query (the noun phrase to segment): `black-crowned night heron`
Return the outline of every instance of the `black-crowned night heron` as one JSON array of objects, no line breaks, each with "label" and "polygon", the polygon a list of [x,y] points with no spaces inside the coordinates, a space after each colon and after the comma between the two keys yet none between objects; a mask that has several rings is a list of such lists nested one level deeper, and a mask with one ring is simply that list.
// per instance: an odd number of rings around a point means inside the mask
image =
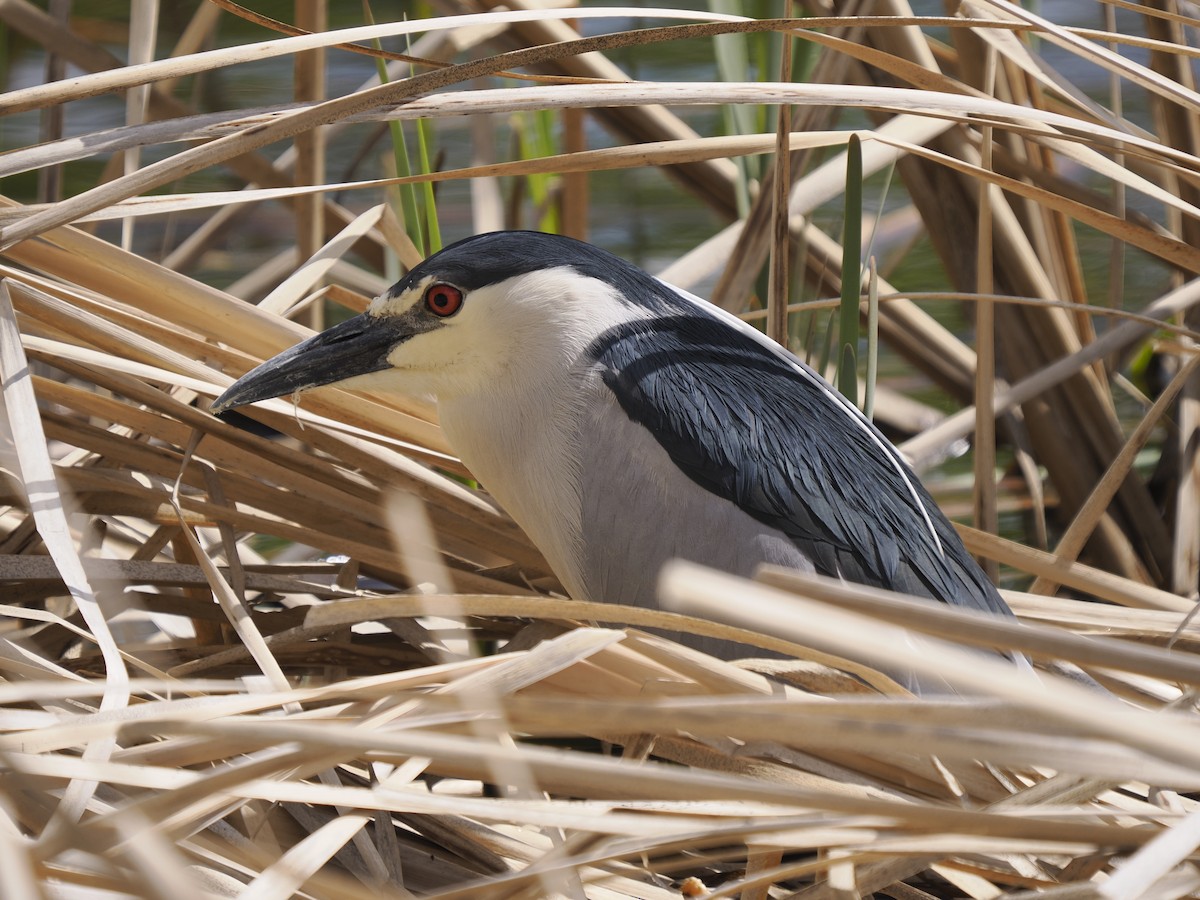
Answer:
[{"label": "black-crowned night heron", "polygon": [[561,582],[575,598],[655,607],[656,574],[675,556],[746,576],[763,562],[812,571],[1002,615],[1012,614],[897,450],[857,409],[803,362],[742,321],[600,249],[569,238],[530,232],[500,232],[465,239],[428,258],[360,314],[271,359],[244,376],[215,402],[215,412],[332,383],[436,397],[441,425],[460,458],[538,545]]}]

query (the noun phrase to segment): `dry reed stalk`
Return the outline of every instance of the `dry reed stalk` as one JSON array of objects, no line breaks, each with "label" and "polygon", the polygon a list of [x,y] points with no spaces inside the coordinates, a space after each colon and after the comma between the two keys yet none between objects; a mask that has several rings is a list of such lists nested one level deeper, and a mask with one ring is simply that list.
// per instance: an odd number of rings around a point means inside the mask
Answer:
[{"label": "dry reed stalk", "polygon": [[[1064,27],[1003,0],[965,3],[957,16],[917,18],[898,0],[855,17],[812,3],[813,19],[759,22],[672,10],[655,15],[693,23],[581,38],[573,24],[647,11],[533,9],[304,34],[304,26],[205,51],[236,7],[201,4],[183,31],[130,28],[130,48],[173,47],[169,58],[127,66],[68,20],[7,0],[0,19],[35,48],[90,73],[3,94],[0,113],[42,110],[53,116],[125,89],[135,104],[121,125],[0,153],[6,192],[0,211],[0,348],[7,441],[0,498],[0,895],[330,897],[679,896],[676,880],[697,876],[719,897],[1176,897],[1200,890],[1196,804],[1196,541],[1195,356],[1200,170],[1190,18],[1146,4],[1126,29]],[[411,267],[420,256],[391,209],[357,197],[407,181],[470,182],[483,197],[504,178],[661,166],[725,220],[736,215],[733,156],[783,151],[745,218],[689,252],[688,283],[716,277],[721,305],[747,314],[772,234],[765,224],[772,196],[788,218],[773,240],[782,261],[796,241],[809,290],[836,296],[842,251],[825,219],[840,199],[846,110],[858,110],[867,181],[896,166],[898,221],[916,222],[937,261],[935,289],[907,265],[914,238],[880,234],[883,341],[958,410],[905,445],[925,462],[969,434],[1014,451],[1037,504],[1045,469],[1056,550],[964,528],[969,548],[1019,573],[1116,605],[1009,592],[1024,628],[836,583],[766,572],[770,587],[692,570],[669,573],[664,590],[680,602],[713,604],[711,619],[562,600],[541,556],[453,458],[426,402],[327,390],[249,411],[271,438],[215,420],[206,405],[233,377],[310,333],[290,317],[333,303],[356,311],[386,283],[387,257]],[[318,143],[421,117],[450,131],[461,117],[562,108],[573,134],[562,154],[544,159],[465,158],[412,180],[323,172]],[[596,51],[776,31],[814,46],[818,84],[638,81]],[[366,59],[359,88],[324,100],[311,53],[428,30],[415,76],[380,87]],[[259,98],[257,110],[198,108],[187,79],[236,77],[234,65],[270,56],[308,75],[297,92]],[[1151,126],[1087,96],[1051,65],[1030,33],[1150,98]],[[717,103],[790,105],[791,134],[700,135],[678,112]],[[1123,309],[1107,311],[1089,297],[1122,294],[1120,283],[1096,288],[1081,253],[1090,228],[1146,262]],[[220,253],[247,246],[277,203],[299,221],[301,251],[280,245],[214,287],[207,272]],[[1179,365],[1124,421],[1129,383],[1115,366],[1146,346]],[[718,637],[785,657],[730,665],[642,629]],[[979,310],[979,348],[917,304],[936,293],[972,298]],[[165,215],[201,223],[174,248],[121,250],[115,220],[136,240]],[[893,680],[903,664],[970,691],[974,701],[910,696]],[[1045,674],[1041,685],[948,642],[1028,652]],[[69,197],[39,205],[17,176],[64,168]],[[173,180],[222,166],[238,180],[235,191]],[[579,140],[585,116],[602,123],[618,146],[586,150]],[[488,80],[517,65],[541,68],[536,89]],[[139,153],[147,161],[103,184],[77,180]],[[762,604],[766,617],[747,631],[714,620]],[[1059,677],[1063,663],[1082,666],[1107,692]],[[995,311],[997,373],[987,355],[989,311]],[[287,138],[299,149],[270,160],[266,144]]]}]

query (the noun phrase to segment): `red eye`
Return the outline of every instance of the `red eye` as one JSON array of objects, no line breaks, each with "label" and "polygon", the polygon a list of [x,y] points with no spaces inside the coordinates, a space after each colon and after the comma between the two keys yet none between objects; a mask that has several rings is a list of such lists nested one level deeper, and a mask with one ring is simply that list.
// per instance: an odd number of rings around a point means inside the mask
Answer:
[{"label": "red eye", "polygon": [[458,288],[446,283],[435,283],[426,290],[424,297],[426,308],[435,315],[442,317],[448,317],[456,313],[461,307],[463,300],[463,294]]}]

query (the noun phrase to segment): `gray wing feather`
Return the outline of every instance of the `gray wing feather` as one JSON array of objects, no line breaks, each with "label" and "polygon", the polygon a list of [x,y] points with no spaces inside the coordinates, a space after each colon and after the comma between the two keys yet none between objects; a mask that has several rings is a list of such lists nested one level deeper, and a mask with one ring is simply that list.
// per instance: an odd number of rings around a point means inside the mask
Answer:
[{"label": "gray wing feather", "polygon": [[1012,614],[923,487],[877,430],[832,395],[830,388],[799,360],[712,316],[690,312],[679,316],[663,315],[616,326],[594,342],[589,351],[625,414],[650,432],[680,470],[705,489],[733,503],[756,520],[787,535],[821,573],[1004,615]]}]

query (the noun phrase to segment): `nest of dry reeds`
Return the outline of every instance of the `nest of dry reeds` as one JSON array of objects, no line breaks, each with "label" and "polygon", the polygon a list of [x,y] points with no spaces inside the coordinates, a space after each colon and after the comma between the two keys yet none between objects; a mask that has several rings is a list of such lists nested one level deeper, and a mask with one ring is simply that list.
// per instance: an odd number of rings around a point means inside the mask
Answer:
[{"label": "nest of dry reeds", "polygon": [[[227,3],[135,4],[126,22],[0,2],[0,38],[12,53],[0,102],[0,372],[3,398],[0,538],[0,896],[14,900],[56,897],[432,897],[1177,898],[1200,892],[1200,723],[1194,709],[1200,627],[1190,623],[1200,568],[1200,391],[1194,342],[1200,286],[1200,97],[1195,88],[1196,11],[1186,4],[1101,2],[1089,23],[1051,21],[1005,0],[968,0],[947,16],[919,17],[901,0],[827,6],[744,3],[732,14],[543,8],[521,0],[433,3],[441,19],[330,25],[320,3],[299,3],[294,27]],[[585,233],[588,183],[609,171],[658,170],[717,227],[660,274],[754,320],[820,365],[829,357],[831,309],[842,289],[847,140],[862,140],[862,182],[885,212],[850,205],[879,264],[850,290],[896,373],[874,391],[875,416],[925,470],[970,438],[975,477],[970,507],[938,488],[970,547],[1002,576],[1021,627],[840,583],[770,571],[752,583],[680,564],[662,577],[669,613],[564,600],[540,554],[453,457],[427,404],[329,389],[253,407],[241,424],[214,419],[207,406],[232,380],[344,310],[354,311],[439,242],[437,208],[459,187],[462,232],[534,225]],[[713,65],[709,81],[630,81],[610,59],[643,60],[678,41]],[[731,664],[689,649],[662,632],[740,640],[748,659]],[[912,698],[885,675],[903,667],[946,681],[946,695]],[[355,53],[362,84],[324,94],[326,61]],[[289,87],[242,102],[232,87],[261,78],[276,65]],[[1026,652],[1042,677],[1020,677],[1000,658],[970,647]],[[679,116],[699,108],[720,110],[725,131],[699,134]],[[369,171],[380,138],[420,150]],[[324,148],[335,137],[366,150],[347,168]],[[1089,96],[1077,86],[1084,69],[1105,88]],[[946,327],[961,308],[975,328]]]}]

